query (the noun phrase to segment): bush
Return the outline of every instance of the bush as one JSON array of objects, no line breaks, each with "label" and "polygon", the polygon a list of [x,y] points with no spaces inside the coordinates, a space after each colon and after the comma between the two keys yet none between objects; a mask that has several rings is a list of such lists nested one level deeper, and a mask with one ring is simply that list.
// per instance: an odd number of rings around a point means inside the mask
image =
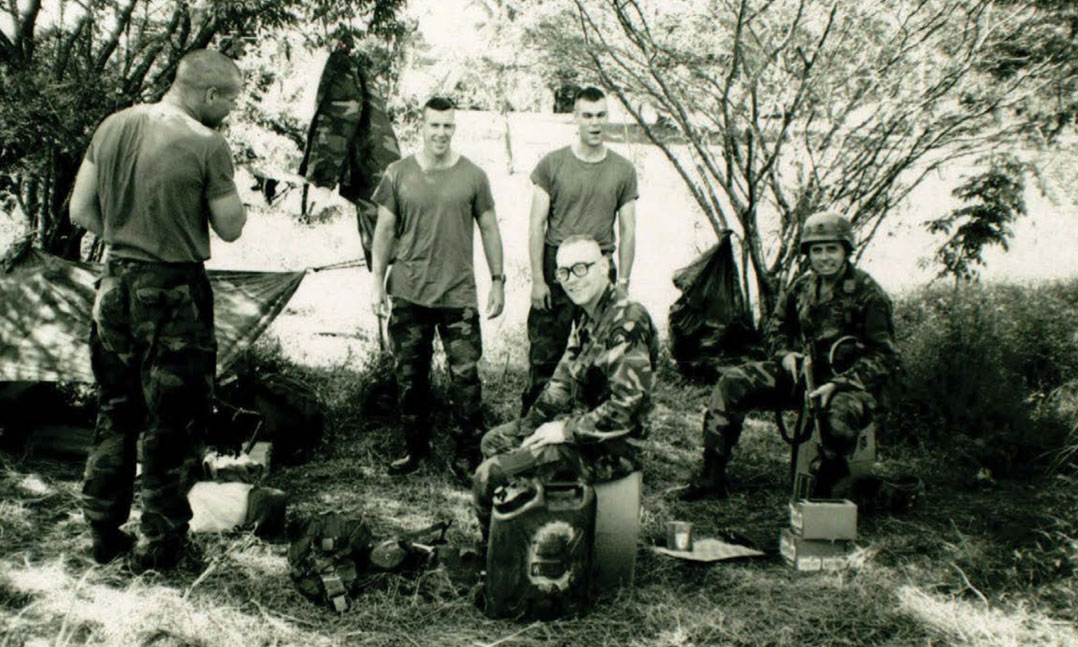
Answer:
[{"label": "bush", "polygon": [[1078,281],[1039,284],[1035,286],[963,284],[956,288],[926,287],[898,301],[895,315],[897,339],[903,363],[902,385],[889,412],[888,427],[895,437],[919,443],[937,443],[973,464],[969,467],[989,469],[995,475],[1019,475],[1045,468],[1068,445],[1067,432],[1078,420],[1078,408],[1069,406],[1064,386],[1078,379],[1078,339],[1074,322],[1078,320]]}]

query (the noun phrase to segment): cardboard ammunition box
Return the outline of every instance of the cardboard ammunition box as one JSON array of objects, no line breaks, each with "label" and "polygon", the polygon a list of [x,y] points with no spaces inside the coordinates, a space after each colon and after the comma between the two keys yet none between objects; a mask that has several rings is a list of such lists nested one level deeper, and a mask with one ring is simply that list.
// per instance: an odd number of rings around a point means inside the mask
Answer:
[{"label": "cardboard ammunition box", "polygon": [[845,569],[848,564],[848,556],[852,548],[851,543],[845,540],[832,541],[816,539],[806,539],[795,534],[789,529],[783,528],[780,535],[780,553],[788,565],[799,571],[835,571]]},{"label": "cardboard ammunition box", "polygon": [[256,442],[251,449],[248,454],[252,462],[263,466],[263,474],[268,474],[270,470],[273,453],[273,445],[269,442]]},{"label": "cardboard ammunition box", "polygon": [[848,500],[842,499],[801,499],[790,503],[790,529],[803,539],[820,540],[855,540],[857,536],[857,505]]}]

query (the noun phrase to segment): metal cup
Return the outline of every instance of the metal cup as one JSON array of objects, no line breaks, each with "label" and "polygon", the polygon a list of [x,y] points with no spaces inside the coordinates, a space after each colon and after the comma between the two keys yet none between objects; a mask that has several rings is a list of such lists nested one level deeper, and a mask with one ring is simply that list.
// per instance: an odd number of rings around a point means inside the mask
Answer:
[{"label": "metal cup", "polygon": [[672,550],[684,552],[692,551],[693,547],[693,538],[692,534],[693,526],[692,522],[676,521],[671,521],[667,523],[667,547]]}]

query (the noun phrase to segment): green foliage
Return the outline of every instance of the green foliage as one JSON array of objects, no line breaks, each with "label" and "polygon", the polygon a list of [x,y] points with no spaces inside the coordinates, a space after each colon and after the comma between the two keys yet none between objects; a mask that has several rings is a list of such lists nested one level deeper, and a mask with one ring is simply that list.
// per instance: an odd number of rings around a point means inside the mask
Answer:
[{"label": "green foliage", "polygon": [[936,250],[935,259],[942,267],[938,276],[954,276],[956,280],[971,281],[979,277],[975,266],[984,265],[982,254],[986,247],[997,245],[1006,250],[1014,232],[1009,225],[1028,213],[1024,199],[1026,165],[1010,154],[998,154],[979,160],[988,165],[988,170],[968,178],[951,193],[968,205],[954,210],[948,215],[924,223],[929,232],[948,234],[948,239]]},{"label": "green foliage", "polygon": [[1001,5],[1006,8],[1017,6],[1023,9],[1023,19],[1012,28],[1003,30],[994,41],[983,68],[997,79],[1006,80],[1031,71],[1039,73],[1044,79],[1037,94],[1028,101],[1021,113],[1030,133],[1038,141],[1053,141],[1078,120],[1078,6],[1071,0],[1005,0]]},{"label": "green foliage", "polygon": [[[404,0],[360,0],[303,2],[299,0],[209,0],[197,3],[138,0],[123,3],[58,0],[43,12],[38,1],[22,9],[14,1],[0,10],[8,27],[0,30],[0,197],[13,196],[48,250],[71,258],[78,254],[80,235],[67,220],[66,203],[82,153],[95,126],[111,112],[138,102],[156,100],[165,93],[180,58],[193,49],[213,47],[240,59],[249,42],[269,40],[287,30],[301,31],[303,47],[321,47],[340,39],[374,38],[390,44],[406,29],[398,17]],[[263,115],[273,131],[295,140],[297,126]],[[261,72],[254,77],[254,93],[263,92],[271,79]]]},{"label": "green foliage", "polygon": [[1078,281],[1033,286],[968,284],[954,290],[927,287],[897,302],[895,319],[903,365],[902,388],[890,410],[887,429],[891,438],[920,443],[933,443],[958,456],[975,471],[983,467],[996,475],[1017,475],[1045,469],[1052,464],[1052,458],[1067,444],[1067,431],[1078,419],[1059,405],[1059,399],[1051,397],[1058,388],[1078,378],[1078,343],[1072,326],[1078,315]]}]

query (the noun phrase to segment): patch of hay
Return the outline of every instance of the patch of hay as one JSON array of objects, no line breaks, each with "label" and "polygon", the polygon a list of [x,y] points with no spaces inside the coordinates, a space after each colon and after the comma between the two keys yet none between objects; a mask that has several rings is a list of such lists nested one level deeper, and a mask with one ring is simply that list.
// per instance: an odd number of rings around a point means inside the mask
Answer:
[{"label": "patch of hay", "polygon": [[897,595],[901,611],[924,625],[951,644],[986,646],[1078,645],[1078,633],[1070,623],[1055,621],[1020,607],[1012,612],[992,607],[985,600],[973,601],[949,597],[933,596],[914,586],[908,585],[898,588]]}]

